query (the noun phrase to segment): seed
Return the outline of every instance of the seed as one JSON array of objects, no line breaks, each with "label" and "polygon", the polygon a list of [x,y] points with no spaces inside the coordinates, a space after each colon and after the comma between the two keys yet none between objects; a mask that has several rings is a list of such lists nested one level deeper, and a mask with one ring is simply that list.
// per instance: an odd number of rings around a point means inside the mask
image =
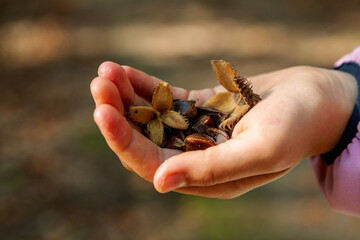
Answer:
[{"label": "seed", "polygon": [[208,115],[203,115],[199,117],[194,125],[199,125],[214,126],[214,122],[212,118]]},{"label": "seed", "polygon": [[197,116],[197,110],[195,105],[196,101],[192,100],[188,100],[176,99],[173,101],[172,109],[177,112],[178,112],[182,115],[188,118],[193,118]]},{"label": "seed", "polygon": [[167,148],[174,149],[183,150],[183,148],[185,145],[184,141],[178,137],[174,136],[172,136],[167,142],[165,146]]},{"label": "seed", "polygon": [[224,142],[230,139],[227,133],[226,132],[216,128],[211,127],[207,127],[205,130],[207,135],[208,135],[214,139],[217,145]]},{"label": "seed", "polygon": [[208,148],[209,147],[214,146],[216,145],[213,139],[205,134],[195,133],[186,137],[185,142],[185,147],[186,151],[199,150],[203,150]]}]

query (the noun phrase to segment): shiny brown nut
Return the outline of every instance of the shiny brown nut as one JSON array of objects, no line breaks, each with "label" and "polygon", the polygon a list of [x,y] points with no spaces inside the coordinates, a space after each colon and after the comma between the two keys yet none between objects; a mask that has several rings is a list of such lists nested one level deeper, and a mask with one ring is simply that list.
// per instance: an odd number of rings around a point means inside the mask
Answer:
[{"label": "shiny brown nut", "polygon": [[211,127],[208,127],[204,128],[204,133],[208,135],[214,139],[217,145],[224,142],[228,140],[229,140],[229,138],[228,134],[224,131],[216,128]]},{"label": "shiny brown nut", "polygon": [[208,147],[215,146],[216,144],[214,140],[210,137],[204,134],[196,133],[195,133],[186,137],[185,142],[185,149],[186,151],[201,150],[207,149]]},{"label": "shiny brown nut", "polygon": [[177,112],[178,112],[182,115],[188,118],[193,118],[197,116],[197,110],[195,105],[196,101],[194,100],[190,100],[174,99],[173,102],[172,109]]},{"label": "shiny brown nut", "polygon": [[[210,116],[213,114],[209,113],[211,114],[206,114],[199,116],[196,120],[190,124],[189,128],[192,128],[195,132],[202,133],[206,133],[206,128],[218,128],[218,125],[215,125],[214,122],[213,116]],[[223,130],[222,132],[226,135],[226,134]],[[214,115],[217,116],[219,115]]]},{"label": "shiny brown nut", "polygon": [[219,137],[226,138],[224,139],[229,140],[229,135],[224,131],[220,129],[212,127],[206,127],[202,129],[204,131],[201,133],[208,135],[216,140]]},{"label": "shiny brown nut", "polygon": [[220,144],[227,141],[229,138],[228,137],[221,134],[217,135],[215,138],[216,144]]},{"label": "shiny brown nut", "polygon": [[205,128],[208,126],[213,126],[213,122],[212,118],[208,115],[203,115],[199,117],[194,121],[194,122],[190,124],[189,129],[187,132],[187,135],[194,133],[203,133],[205,132],[204,128]]},{"label": "shiny brown nut", "polygon": [[212,126],[210,127],[214,126],[214,123],[212,118],[208,115],[203,115],[199,117],[194,124],[195,125],[201,125]]},{"label": "shiny brown nut", "polygon": [[191,127],[192,131],[197,133],[204,134],[211,137],[213,140],[214,138],[215,143],[218,144],[222,143],[228,140],[229,140],[229,135],[224,131],[220,129],[204,125],[196,125],[198,126],[193,126]]},{"label": "shiny brown nut", "polygon": [[163,128],[165,129],[165,140],[163,146],[166,147],[167,142],[174,136],[178,138],[184,142],[185,140],[185,136],[186,138],[185,132],[182,130],[175,129],[168,127]]},{"label": "shiny brown nut", "polygon": [[213,121],[213,125],[214,127],[218,127],[221,123],[222,122],[226,119],[228,115],[227,113],[223,113],[215,109],[214,109],[207,107],[206,107],[201,106],[197,107],[198,116],[207,115],[211,117]]},{"label": "shiny brown nut", "polygon": [[224,114],[218,110],[208,107],[204,106],[197,106],[197,110],[199,114],[200,115],[212,113],[220,114]]},{"label": "shiny brown nut", "polygon": [[173,129],[172,132],[172,136],[175,136],[180,139],[184,141],[186,136],[185,135],[184,131],[180,130]]},{"label": "shiny brown nut", "polygon": [[183,140],[176,136],[172,136],[167,142],[165,146],[166,148],[173,149],[183,150],[183,149],[185,145],[184,140]]}]

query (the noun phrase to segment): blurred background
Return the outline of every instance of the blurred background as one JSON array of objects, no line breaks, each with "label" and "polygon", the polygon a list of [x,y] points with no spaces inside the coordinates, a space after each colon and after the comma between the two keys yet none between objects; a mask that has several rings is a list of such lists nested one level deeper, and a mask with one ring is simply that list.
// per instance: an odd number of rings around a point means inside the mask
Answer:
[{"label": "blurred background", "polygon": [[196,89],[215,86],[217,81],[209,63],[210,59],[222,58],[232,62],[239,72],[248,76],[295,65],[309,65],[331,67],[336,60],[360,44],[360,3],[354,0],[296,0],[292,1],[278,0],[271,1],[261,0],[184,0],[180,1],[158,0],[151,1],[139,0],[81,0],[77,1],[63,0],[14,1],[0,0],[0,239],[13,240],[17,239],[76,240],[80,239],[103,240],[121,239],[138,240],[187,239],[194,240],[209,239],[360,239],[360,222],[354,218],[335,213],[330,209],[320,192],[308,161],[304,161],[283,178],[233,200],[216,200],[173,193],[162,195],[157,193],[150,183],[123,169],[117,158],[107,146],[92,118],[94,106],[89,89],[90,82],[97,75],[97,67],[102,61],[109,60],[135,67],[185,89]]}]

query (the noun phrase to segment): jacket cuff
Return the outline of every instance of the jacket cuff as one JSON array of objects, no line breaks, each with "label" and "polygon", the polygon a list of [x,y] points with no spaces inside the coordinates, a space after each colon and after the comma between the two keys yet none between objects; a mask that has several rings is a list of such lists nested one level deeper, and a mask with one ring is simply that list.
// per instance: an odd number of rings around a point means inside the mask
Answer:
[{"label": "jacket cuff", "polygon": [[346,62],[341,65],[333,69],[341,71],[346,72],[353,75],[357,81],[358,95],[353,112],[348,123],[346,128],[340,140],[336,146],[329,152],[325,153],[321,155],[323,160],[325,161],[327,165],[332,165],[335,160],[338,156],[340,156],[344,149],[346,149],[348,145],[356,135],[357,131],[357,126],[360,121],[360,96],[359,98],[360,90],[360,66],[355,62]]}]

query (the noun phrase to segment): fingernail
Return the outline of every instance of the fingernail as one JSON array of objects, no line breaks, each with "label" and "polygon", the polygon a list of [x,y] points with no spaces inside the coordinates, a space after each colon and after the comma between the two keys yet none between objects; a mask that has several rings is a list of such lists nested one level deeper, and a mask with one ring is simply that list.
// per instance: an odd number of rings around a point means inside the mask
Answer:
[{"label": "fingernail", "polygon": [[186,186],[186,180],[184,176],[185,175],[179,174],[172,174],[174,175],[170,175],[164,178],[161,184],[160,191],[162,193],[166,193],[182,187]]}]

